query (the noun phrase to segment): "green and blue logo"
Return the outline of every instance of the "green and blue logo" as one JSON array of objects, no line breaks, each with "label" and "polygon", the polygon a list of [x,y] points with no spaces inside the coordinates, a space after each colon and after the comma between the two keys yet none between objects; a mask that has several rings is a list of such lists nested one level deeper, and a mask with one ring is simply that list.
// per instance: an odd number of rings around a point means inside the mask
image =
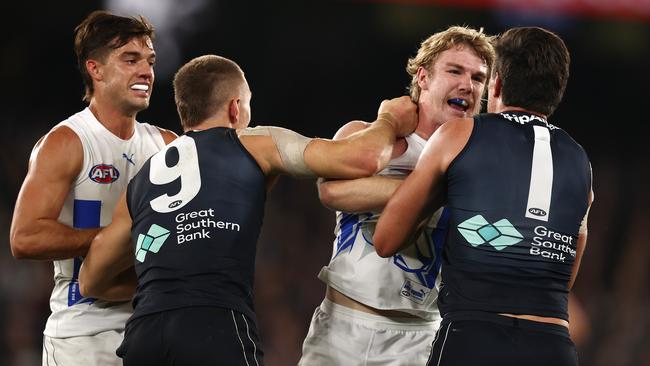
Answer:
[{"label": "green and blue logo", "polygon": [[476,215],[458,225],[458,230],[463,236],[472,246],[476,247],[487,242],[497,250],[500,250],[518,243],[523,240],[523,236],[516,229],[507,219],[502,219],[491,225],[482,215]]},{"label": "green and blue logo", "polygon": [[169,230],[155,224],[152,224],[147,233],[148,234],[139,234],[137,242],[135,252],[136,258],[139,262],[143,263],[145,259],[147,252],[157,253],[160,249],[170,234]]}]

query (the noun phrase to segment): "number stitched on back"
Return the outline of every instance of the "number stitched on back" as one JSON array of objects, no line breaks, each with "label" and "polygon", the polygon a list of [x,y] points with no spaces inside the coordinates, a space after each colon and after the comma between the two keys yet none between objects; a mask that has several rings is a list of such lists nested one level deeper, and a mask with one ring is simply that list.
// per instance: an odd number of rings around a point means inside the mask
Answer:
[{"label": "number stitched on back", "polygon": [[550,134],[548,128],[539,126],[533,126],[535,135],[535,142],[533,152],[531,172],[531,176],[528,199],[525,215],[526,217],[542,221],[547,221],[550,213],[550,208],[553,179],[553,165],[552,154],[550,144]]},{"label": "number stitched on back", "polygon": [[[191,201],[199,192],[201,185],[201,181],[197,150],[194,139],[186,136],[182,136],[168,145],[161,151],[153,156],[150,163],[150,172],[149,176],[151,183],[158,185],[163,185],[168,184],[180,178],[180,189],[178,193],[172,196],[165,194],[158,197],[150,201],[151,208],[156,211],[162,213],[172,212],[181,208]],[[176,164],[171,167],[167,166],[166,159],[167,152],[174,147],[178,152],[178,160]]]}]

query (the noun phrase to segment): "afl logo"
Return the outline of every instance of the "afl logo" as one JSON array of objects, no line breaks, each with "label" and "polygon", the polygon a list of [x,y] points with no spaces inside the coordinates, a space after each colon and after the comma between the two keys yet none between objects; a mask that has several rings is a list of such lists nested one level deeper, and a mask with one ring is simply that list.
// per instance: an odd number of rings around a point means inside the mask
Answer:
[{"label": "afl logo", "polygon": [[547,215],[547,214],[544,210],[537,208],[531,208],[527,211],[533,215],[542,217]]},{"label": "afl logo", "polygon": [[113,165],[105,164],[97,164],[90,169],[89,178],[95,182],[102,184],[109,184],[115,181],[119,178],[119,172]]},{"label": "afl logo", "polygon": [[168,206],[170,209],[174,208],[178,206],[182,203],[182,200],[178,200],[171,202]]}]

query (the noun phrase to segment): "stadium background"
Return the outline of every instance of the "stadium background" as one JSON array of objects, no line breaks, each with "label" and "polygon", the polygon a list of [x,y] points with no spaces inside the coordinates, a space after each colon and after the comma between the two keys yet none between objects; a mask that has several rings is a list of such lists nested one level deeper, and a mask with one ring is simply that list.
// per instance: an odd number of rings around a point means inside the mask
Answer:
[{"label": "stadium background", "polygon": [[[23,179],[31,146],[52,126],[83,107],[81,83],[72,46],[72,30],[91,10],[108,9],[121,14],[144,14],[156,26],[158,62],[151,106],[137,118],[181,133],[173,101],[171,82],[174,70],[192,57],[212,52],[233,59],[243,67],[253,92],[251,125],[274,124],[295,129],[308,136],[331,137],[340,125],[352,119],[372,120],[381,99],[405,94],[409,79],[403,68],[407,58],[413,56],[422,39],[453,24],[483,27],[492,35],[515,25],[540,25],[561,34],[572,53],[571,76],[564,100],[551,119],[583,145],[593,161],[595,200],[590,219],[589,243],[574,291],[588,319],[578,343],[582,365],[650,365],[650,242],[647,231],[650,215],[648,128],[647,114],[650,82],[650,0],[485,0],[376,2],[370,1],[251,1],[163,0],[131,1],[102,1],[40,2],[3,3],[1,76],[2,80],[0,154],[0,330],[0,366],[39,365],[43,325],[49,313],[48,300],[52,284],[52,266],[50,262],[16,261],[10,255],[8,233],[15,200]],[[295,365],[314,307],[323,299],[324,285],[315,276],[330,257],[335,215],[319,204],[314,182],[281,179],[268,199],[265,222],[258,249],[256,288],[256,307],[268,366]]]}]

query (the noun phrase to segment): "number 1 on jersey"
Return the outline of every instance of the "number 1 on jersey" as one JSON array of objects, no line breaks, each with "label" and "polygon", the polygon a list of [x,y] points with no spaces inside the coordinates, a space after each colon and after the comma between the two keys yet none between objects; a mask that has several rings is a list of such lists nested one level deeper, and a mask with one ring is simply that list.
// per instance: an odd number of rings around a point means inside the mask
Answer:
[{"label": "number 1 on jersey", "polygon": [[532,165],[528,199],[525,217],[548,222],[551,199],[553,180],[553,165],[552,154],[550,144],[550,134],[548,128],[540,126],[533,126],[535,135],[535,143],[533,149]]}]

